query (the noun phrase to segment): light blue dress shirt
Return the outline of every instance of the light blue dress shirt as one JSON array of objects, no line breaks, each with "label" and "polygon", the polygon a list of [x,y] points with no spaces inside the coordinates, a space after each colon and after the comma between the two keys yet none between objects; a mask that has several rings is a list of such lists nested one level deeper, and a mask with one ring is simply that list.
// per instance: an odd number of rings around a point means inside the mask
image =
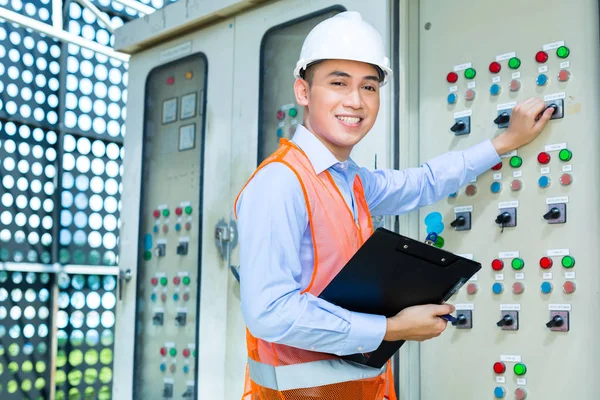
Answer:
[{"label": "light blue dress shirt", "polygon": [[[264,340],[309,350],[339,355],[373,351],[381,344],[386,331],[386,317],[352,312],[322,300],[308,293],[299,294],[309,284],[313,270],[313,248],[304,196],[296,176],[287,166],[273,162],[258,172],[242,193],[237,204],[240,260],[241,309],[248,329],[254,336]],[[306,128],[300,124],[292,140],[305,152],[318,175],[328,169],[352,211],[357,212],[352,191],[354,176],[358,173],[363,183],[366,200],[372,215],[398,215],[441,200],[499,162],[500,158],[489,139],[463,151],[448,152],[431,160],[420,167],[403,170],[369,170],[358,166],[350,159],[342,163]]]}]

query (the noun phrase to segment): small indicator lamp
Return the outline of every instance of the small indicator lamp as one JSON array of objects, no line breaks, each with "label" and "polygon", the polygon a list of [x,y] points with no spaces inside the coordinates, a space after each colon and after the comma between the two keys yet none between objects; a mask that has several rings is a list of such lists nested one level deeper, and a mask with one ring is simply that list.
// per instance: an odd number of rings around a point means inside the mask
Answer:
[{"label": "small indicator lamp", "polygon": [[512,260],[511,265],[514,270],[520,270],[524,268],[524,261],[520,258],[516,258]]},{"label": "small indicator lamp", "polygon": [[515,57],[511,58],[508,63],[510,69],[517,69],[519,68],[521,64],[521,60],[519,58]]},{"label": "small indicator lamp", "polygon": [[539,263],[540,267],[544,269],[548,269],[552,267],[553,263],[552,259],[548,257],[545,257],[541,258]]},{"label": "small indicator lamp", "polygon": [[538,63],[545,63],[548,59],[548,54],[544,51],[540,51],[536,54],[535,58]]},{"label": "small indicator lamp", "polygon": [[475,78],[476,74],[476,70],[473,68],[467,68],[464,73],[465,78],[470,79],[471,79]]},{"label": "small indicator lamp", "polygon": [[449,72],[446,78],[448,83],[456,83],[458,79],[458,75],[454,72]]},{"label": "small indicator lamp", "polygon": [[561,161],[567,161],[571,160],[572,156],[572,152],[570,150],[566,149],[562,149],[559,153],[559,157]]},{"label": "small indicator lamp", "polygon": [[176,82],[175,81],[174,77],[169,77],[167,80],[167,84],[170,85],[172,85]]},{"label": "small indicator lamp", "polygon": [[522,376],[526,374],[527,370],[526,366],[525,365],[521,363],[516,363],[513,369],[515,374],[518,376]]},{"label": "small indicator lamp", "polygon": [[501,68],[501,64],[497,62],[493,61],[489,66],[489,70],[490,72],[495,74],[499,72],[500,72]]},{"label": "small indicator lamp", "polygon": [[496,362],[493,367],[494,372],[497,374],[501,374],[505,372],[506,368],[504,363],[502,362]]},{"label": "small indicator lamp", "polygon": [[542,152],[538,154],[537,159],[540,164],[548,164],[551,158],[550,155],[546,152]]},{"label": "small indicator lamp", "polygon": [[520,167],[522,164],[522,158],[518,156],[513,156],[512,158],[511,156],[510,163],[511,167],[516,168]]},{"label": "small indicator lamp", "polygon": [[493,260],[491,265],[493,269],[494,270],[498,271],[503,269],[504,264],[502,260],[500,259],[497,259]]},{"label": "small indicator lamp", "polygon": [[561,260],[563,267],[567,268],[571,268],[575,265],[575,261],[573,257],[571,256],[566,256]]},{"label": "small indicator lamp", "polygon": [[556,54],[559,58],[566,58],[569,56],[570,52],[569,48],[563,45],[558,48]]},{"label": "small indicator lamp", "polygon": [[193,78],[193,73],[190,71],[189,71],[185,73],[185,78],[189,80]]}]

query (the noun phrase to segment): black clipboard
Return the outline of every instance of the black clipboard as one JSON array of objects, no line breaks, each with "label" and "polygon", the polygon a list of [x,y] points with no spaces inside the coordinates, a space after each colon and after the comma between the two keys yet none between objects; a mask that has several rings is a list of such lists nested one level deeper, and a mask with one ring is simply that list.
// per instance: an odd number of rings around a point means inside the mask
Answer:
[{"label": "black clipboard", "polygon": [[[392,317],[405,308],[416,305],[431,304],[440,304],[446,301],[464,285],[481,268],[481,264],[425,243],[398,234],[383,228],[378,228],[322,292],[319,297],[329,302],[351,311]],[[404,341],[389,342],[384,340],[377,349],[370,353],[359,353],[342,357],[345,359],[380,369],[396,352],[404,343]]]}]

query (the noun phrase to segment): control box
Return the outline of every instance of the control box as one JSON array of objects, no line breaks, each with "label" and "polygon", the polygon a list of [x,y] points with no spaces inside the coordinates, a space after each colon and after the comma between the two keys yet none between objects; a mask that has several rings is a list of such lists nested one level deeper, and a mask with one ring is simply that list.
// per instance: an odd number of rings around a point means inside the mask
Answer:
[{"label": "control box", "polygon": [[[600,178],[600,167],[597,155],[600,139],[596,132],[600,123],[597,67],[600,61],[598,1],[584,0],[567,6],[557,1],[454,1],[420,0],[419,5],[419,151],[421,163],[448,151],[461,151],[507,131],[516,105],[533,96],[542,99],[553,112],[552,119],[539,137],[515,151],[501,155],[501,162],[441,201],[419,211],[419,236],[424,239],[432,228],[439,236],[437,246],[480,262],[484,267],[447,302],[455,304],[457,320],[438,338],[422,343],[420,355],[420,399],[531,399],[596,398],[594,365],[600,356],[600,348],[594,338],[600,329],[598,314],[600,270],[594,261],[600,229],[596,212],[600,199],[597,183]],[[433,215],[442,220],[433,228],[424,222]]]},{"label": "control box", "polygon": [[197,373],[198,319],[200,275],[200,236],[203,151],[204,85],[207,67],[203,56],[189,56],[176,62],[157,67],[148,75],[143,159],[142,196],[137,301],[137,322],[135,349],[134,398],[183,398],[195,396]]}]

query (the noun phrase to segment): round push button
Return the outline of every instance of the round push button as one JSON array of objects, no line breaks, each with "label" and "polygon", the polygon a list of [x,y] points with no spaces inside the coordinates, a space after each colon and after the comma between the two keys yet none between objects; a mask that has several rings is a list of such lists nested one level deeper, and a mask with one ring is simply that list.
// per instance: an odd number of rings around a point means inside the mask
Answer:
[{"label": "round push button", "polygon": [[521,86],[520,80],[514,79],[512,80],[511,81],[509,87],[511,92],[514,92],[519,90]]},{"label": "round push button", "polygon": [[558,75],[558,80],[562,82],[568,81],[570,77],[570,73],[568,70],[564,70],[564,69],[560,71]]},{"label": "round push button", "polygon": [[494,193],[498,193],[501,191],[502,187],[501,183],[499,182],[493,182],[490,187],[491,192]]},{"label": "round push button", "polygon": [[561,175],[560,180],[561,185],[566,186],[570,185],[572,182],[572,177],[570,174],[566,173],[565,173]]},{"label": "round push button", "polygon": [[501,68],[501,64],[498,62],[495,61],[491,63],[489,67],[489,71],[494,74],[500,72]]},{"label": "round push button", "polygon": [[466,79],[474,79],[476,75],[476,71],[474,68],[470,67],[465,70],[464,75]]},{"label": "round push button", "polygon": [[517,191],[521,190],[522,186],[522,182],[518,179],[514,179],[511,183],[511,190],[516,191]]},{"label": "round push button", "polygon": [[548,59],[548,54],[544,51],[540,51],[536,54],[535,58],[538,63],[545,63]]},{"label": "round push button", "polygon": [[538,162],[541,164],[548,164],[551,158],[550,154],[546,152],[540,152],[537,157]]},{"label": "round push button", "polygon": [[524,286],[523,283],[519,282],[515,282],[513,285],[513,293],[518,294],[522,294],[524,290]]},{"label": "round push button", "polygon": [[561,261],[563,267],[567,268],[571,268],[575,265],[575,261],[573,257],[571,256],[564,256]]},{"label": "round push button", "polygon": [[467,286],[467,292],[469,295],[473,295],[477,293],[478,288],[477,284],[473,283],[469,283]]},{"label": "round push button", "polygon": [[498,271],[503,269],[504,264],[502,260],[500,259],[497,259],[493,260],[491,265],[493,269],[493,270]]},{"label": "round push button", "polygon": [[517,388],[515,391],[515,399],[518,400],[525,400],[527,396],[527,394],[526,389],[522,388]]},{"label": "round push button", "polygon": [[539,86],[545,86],[548,80],[547,76],[544,74],[539,74],[536,80],[536,84]]},{"label": "round push button", "polygon": [[477,189],[476,186],[471,184],[466,187],[465,192],[467,196],[472,196],[476,194],[477,193]]},{"label": "round push button", "polygon": [[494,96],[498,95],[499,94],[501,89],[499,85],[497,84],[492,84],[490,87],[490,94]]},{"label": "round push button", "polygon": [[552,259],[548,257],[545,257],[541,258],[539,263],[540,267],[544,269],[548,269],[552,267],[553,263]]},{"label": "round push button", "polygon": [[516,168],[518,168],[522,166],[523,161],[521,157],[517,156],[512,156],[510,160],[510,163],[511,167]]},{"label": "round push button", "polygon": [[493,170],[497,171],[501,169],[503,165],[502,161],[500,161],[500,162],[492,167],[492,171]]},{"label": "round push button", "polygon": [[502,293],[503,289],[503,287],[501,283],[497,282],[493,284],[492,289],[494,294],[498,294]]},{"label": "round push button", "polygon": [[447,82],[452,83],[456,83],[458,79],[458,75],[454,72],[449,72],[446,78]]},{"label": "round push button", "polygon": [[523,269],[525,264],[523,259],[519,258],[516,258],[512,260],[511,265],[514,270],[519,270]]},{"label": "round push button", "polygon": [[549,282],[543,282],[541,285],[541,289],[542,293],[547,294],[551,292],[552,290],[552,284]]},{"label": "round push button", "polygon": [[527,370],[526,366],[522,363],[516,363],[513,368],[514,373],[518,376],[522,376],[526,374]]},{"label": "round push button", "polygon": [[498,362],[494,363],[493,369],[496,374],[501,374],[505,372],[506,371],[506,367],[504,363],[502,362]]},{"label": "round push button", "polygon": [[505,397],[506,392],[504,388],[502,387],[496,387],[494,390],[494,394],[495,398],[500,399]]},{"label": "round push button", "polygon": [[449,104],[455,104],[457,100],[457,97],[455,93],[450,93],[447,98],[448,105]]},{"label": "round push button", "polygon": [[568,281],[563,284],[563,290],[566,294],[570,294],[574,292],[576,287],[574,282],[570,281]]},{"label": "round push button", "polygon": [[546,188],[549,186],[550,182],[550,181],[549,177],[545,176],[541,176],[538,180],[538,183],[541,188]]},{"label": "round push button", "polygon": [[465,93],[465,98],[467,101],[471,101],[475,98],[476,94],[475,90],[471,89],[468,89]]}]

